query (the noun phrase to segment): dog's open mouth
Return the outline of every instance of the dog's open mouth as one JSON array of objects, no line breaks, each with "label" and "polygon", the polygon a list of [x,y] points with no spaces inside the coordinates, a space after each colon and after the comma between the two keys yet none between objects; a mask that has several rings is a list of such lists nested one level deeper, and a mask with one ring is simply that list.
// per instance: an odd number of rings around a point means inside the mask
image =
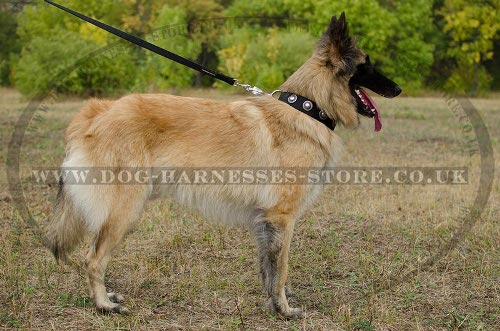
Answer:
[{"label": "dog's open mouth", "polygon": [[374,100],[359,86],[354,86],[353,90],[355,97],[357,101],[357,112],[362,115],[370,118],[374,117],[375,123],[375,131],[378,132],[381,130],[382,126],[380,111]]}]

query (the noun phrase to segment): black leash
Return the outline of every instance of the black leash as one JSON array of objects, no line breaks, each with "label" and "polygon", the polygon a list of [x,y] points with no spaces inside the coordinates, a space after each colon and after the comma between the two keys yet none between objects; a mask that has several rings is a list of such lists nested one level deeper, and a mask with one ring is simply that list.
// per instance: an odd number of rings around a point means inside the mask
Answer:
[{"label": "black leash", "polygon": [[89,17],[49,0],[44,1],[81,19],[128,41],[138,46],[149,50],[157,54],[176,62],[222,81],[223,81],[230,85],[236,85],[237,81],[236,79],[206,68],[198,63],[192,61],[144,40],[94,19]]}]

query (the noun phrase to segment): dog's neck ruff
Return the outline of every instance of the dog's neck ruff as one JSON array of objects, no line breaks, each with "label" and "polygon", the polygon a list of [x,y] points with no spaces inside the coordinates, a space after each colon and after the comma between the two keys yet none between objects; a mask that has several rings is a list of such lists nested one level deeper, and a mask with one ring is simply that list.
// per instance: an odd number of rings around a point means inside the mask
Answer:
[{"label": "dog's neck ruff", "polygon": [[281,92],[279,99],[280,101],[284,102],[303,113],[324,124],[333,131],[335,129],[336,123],[333,119],[329,118],[325,112],[319,108],[315,102],[311,100],[297,94],[290,92]]}]

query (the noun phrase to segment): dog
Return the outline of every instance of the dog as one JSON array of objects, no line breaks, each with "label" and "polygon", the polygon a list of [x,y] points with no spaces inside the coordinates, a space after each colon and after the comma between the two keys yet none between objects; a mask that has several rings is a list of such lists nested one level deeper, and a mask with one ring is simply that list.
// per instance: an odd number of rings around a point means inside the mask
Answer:
[{"label": "dog", "polygon": [[[158,94],[132,94],[115,101],[91,99],[73,119],[66,132],[66,154],[62,167],[162,168],[233,167],[256,168],[322,168],[335,166],[342,152],[341,139],[324,123],[269,95],[258,96],[242,101],[224,103],[207,99]],[[150,182],[145,185],[77,185],[61,181],[53,212],[46,231],[46,241],[57,260],[64,260],[87,232],[93,235],[93,241],[86,259],[90,292],[98,311],[127,314],[122,295],[107,292],[104,283],[105,270],[113,251],[139,220],[145,203],[154,196],[168,197],[198,210],[207,217],[247,227],[255,236],[259,253],[260,275],[267,298],[266,304],[274,312],[288,318],[303,317],[302,309],[289,306],[286,289],[289,249],[296,220],[314,202],[321,190],[321,185],[288,184],[284,185],[158,185]],[[349,34],[346,18],[343,12],[338,19],[334,16],[312,52],[311,57],[279,88],[284,93],[293,94],[292,101],[299,96],[314,103],[321,111],[320,116],[349,129],[359,126],[360,115],[375,118],[375,130],[381,129],[380,110],[362,87],[367,88],[382,96],[391,98],[401,94],[401,88],[374,68],[368,57]]]}]

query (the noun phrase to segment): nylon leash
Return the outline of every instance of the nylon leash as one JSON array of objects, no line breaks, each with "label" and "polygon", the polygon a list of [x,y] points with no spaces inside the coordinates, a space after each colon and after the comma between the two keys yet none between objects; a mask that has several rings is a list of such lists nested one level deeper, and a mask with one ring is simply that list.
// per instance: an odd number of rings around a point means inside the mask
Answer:
[{"label": "nylon leash", "polygon": [[96,26],[106,31],[132,43],[140,47],[144,48],[173,61],[222,81],[233,86],[241,86],[246,90],[257,95],[265,94],[260,89],[244,84],[238,83],[237,79],[230,77],[216,71],[206,68],[198,63],[185,58],[177,54],[171,52],[147,41],[130,34],[106,24],[68,8],[49,0],[44,1],[87,22]]}]

